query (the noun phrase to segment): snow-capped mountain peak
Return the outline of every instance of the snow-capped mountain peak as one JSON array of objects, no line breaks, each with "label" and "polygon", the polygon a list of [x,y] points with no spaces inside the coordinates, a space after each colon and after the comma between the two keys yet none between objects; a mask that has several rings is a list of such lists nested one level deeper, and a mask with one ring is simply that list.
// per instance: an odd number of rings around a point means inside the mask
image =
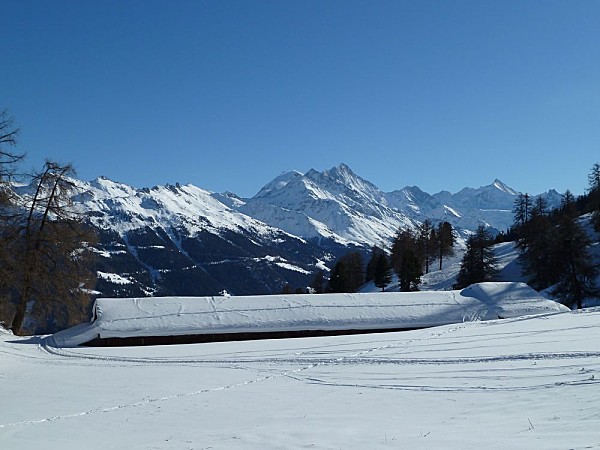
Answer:
[{"label": "snow-capped mountain peak", "polygon": [[[311,169],[303,175],[284,176],[285,184],[278,177],[263,188],[260,194],[249,200],[240,210],[249,215],[269,224],[277,223],[279,227],[291,233],[308,238],[328,238],[340,243],[352,242],[359,245],[372,245],[387,242],[400,226],[415,226],[401,211],[394,211],[388,207],[385,195],[373,184],[357,175],[345,163],[335,167],[321,172]],[[279,186],[272,190],[271,186]]]},{"label": "snow-capped mountain peak", "polygon": [[[81,192],[72,199],[101,235],[97,254],[101,256],[98,271],[104,273],[99,291],[118,293],[127,289],[127,295],[147,295],[151,293],[189,294],[185,286],[196,286],[194,293],[213,294],[225,288],[232,292],[258,293],[273,292],[292,279],[301,284],[316,268],[357,246],[364,248],[372,245],[387,246],[399,228],[415,228],[426,218],[435,223],[446,220],[458,229],[473,230],[482,224],[503,231],[513,223],[512,210],[517,192],[499,180],[479,188],[465,188],[455,194],[445,191],[432,195],[414,186],[387,193],[355,173],[344,163],[324,171],[310,170],[304,174],[296,171],[284,172],[266,185],[253,198],[243,199],[230,192],[216,194],[192,185],[169,184],[140,189],[102,177],[89,182],[73,180]],[[545,196],[550,209],[560,200],[559,194],[550,192]],[[31,187],[23,186],[20,195],[31,195]],[[107,289],[110,279],[122,281]],[[141,287],[136,291],[130,290],[133,285]]]},{"label": "snow-capped mountain peak", "polygon": [[[269,183],[253,198],[239,208],[243,212],[264,222],[305,238],[326,237],[341,242],[351,241],[358,244],[379,245],[388,241],[399,227],[414,227],[427,218],[435,222],[446,220],[456,227],[471,230],[483,225],[502,231],[509,227],[513,222],[512,209],[518,192],[496,178],[490,185],[475,188],[465,188],[454,194],[444,191],[431,195],[416,186],[408,187],[388,193],[383,192],[372,183],[356,174],[344,163],[324,171],[310,170],[303,175],[297,172],[284,173]],[[549,196],[551,205],[555,205],[554,196]]]},{"label": "snow-capped mountain peak", "polygon": [[174,185],[169,184],[139,189],[101,177],[89,183],[77,181],[81,193],[77,198],[80,210],[88,211],[91,223],[102,229],[111,228],[120,234],[147,227],[159,227],[165,230],[184,229],[192,236],[203,230],[208,230],[217,233],[221,230],[228,230],[237,232],[251,230],[260,234],[268,233],[271,228],[243,214],[218,200],[212,193],[191,184],[182,185],[178,183]]},{"label": "snow-capped mountain peak", "polygon": [[297,178],[302,177],[302,173],[295,171],[290,171],[288,172],[284,172],[263,187],[255,196],[255,198],[258,198],[266,196],[283,188],[289,183]]},{"label": "snow-capped mountain peak", "polygon": [[501,191],[509,194],[515,196],[519,194],[519,193],[508,186],[500,180],[496,178],[492,184],[492,185]]},{"label": "snow-capped mountain peak", "polygon": [[351,170],[350,167],[343,163],[339,164],[339,165],[327,170],[320,172],[313,169],[306,173],[306,177],[316,180],[321,184],[327,183],[327,181],[338,184],[346,189],[363,190],[365,187],[370,188],[376,187],[371,183],[365,180]]},{"label": "snow-capped mountain peak", "polygon": [[74,205],[97,231],[98,241],[94,248],[97,258],[98,283],[95,289],[104,295],[114,296],[171,295],[215,295],[224,289],[237,294],[266,293],[278,291],[287,281],[301,286],[318,264],[322,265],[332,257],[317,245],[246,215],[236,208],[245,202],[234,194],[214,194],[191,184],[169,184],[139,189],[101,177],[89,182],[74,180],[78,193],[73,196]]}]

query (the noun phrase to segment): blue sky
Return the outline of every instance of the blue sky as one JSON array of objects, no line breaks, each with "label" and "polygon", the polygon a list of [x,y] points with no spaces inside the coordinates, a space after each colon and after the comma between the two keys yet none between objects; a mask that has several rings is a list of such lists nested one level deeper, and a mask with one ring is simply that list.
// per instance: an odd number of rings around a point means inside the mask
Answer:
[{"label": "blue sky", "polygon": [[47,157],[75,164],[80,177],[89,180],[101,175],[139,187],[178,182],[191,183],[212,191],[230,191],[249,197],[284,170],[324,170],[343,162],[387,192],[414,184],[429,192],[482,186],[498,178],[516,189],[534,194],[553,188],[584,193],[591,164],[600,161],[600,1],[507,0],[503,1],[352,1],[248,1],[109,1],[2,1],[0,107],[8,109],[22,130],[18,149],[28,152],[27,167],[40,166]]}]

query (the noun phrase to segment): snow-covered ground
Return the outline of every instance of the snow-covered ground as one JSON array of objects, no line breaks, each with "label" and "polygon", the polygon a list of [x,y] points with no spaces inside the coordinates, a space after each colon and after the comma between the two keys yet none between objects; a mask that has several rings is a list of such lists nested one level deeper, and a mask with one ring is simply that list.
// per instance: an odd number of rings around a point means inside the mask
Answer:
[{"label": "snow-covered ground", "polygon": [[43,337],[19,338],[0,331],[0,448],[81,450],[86,449],[337,449],[393,448],[402,449],[508,449],[600,448],[600,308],[587,310],[484,322],[472,322],[399,333],[149,347],[113,348],[60,348],[49,346]]}]

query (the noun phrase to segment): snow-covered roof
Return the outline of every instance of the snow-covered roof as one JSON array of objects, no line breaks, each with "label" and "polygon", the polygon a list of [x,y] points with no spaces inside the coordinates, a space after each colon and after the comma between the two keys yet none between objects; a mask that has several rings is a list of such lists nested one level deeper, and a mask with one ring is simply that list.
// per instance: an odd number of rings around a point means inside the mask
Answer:
[{"label": "snow-covered roof", "polygon": [[159,297],[118,299],[114,298],[97,299],[94,308],[94,317],[91,323],[78,326],[55,334],[50,341],[57,346],[76,346],[96,338],[117,338],[238,333],[254,333],[320,330],[326,331],[353,330],[374,330],[418,328],[470,321],[485,320],[566,311],[566,307],[543,297],[525,283],[481,283],[459,291],[439,291],[307,295],[283,295],[232,297]]}]

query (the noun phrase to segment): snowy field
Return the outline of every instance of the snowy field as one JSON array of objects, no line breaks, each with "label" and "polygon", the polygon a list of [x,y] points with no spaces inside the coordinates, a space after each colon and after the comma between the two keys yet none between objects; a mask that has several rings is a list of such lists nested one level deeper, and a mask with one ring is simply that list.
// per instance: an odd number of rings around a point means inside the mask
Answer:
[{"label": "snowy field", "polygon": [[558,313],[496,321],[464,323],[401,333],[130,348],[52,348],[44,338],[19,338],[0,332],[0,448],[30,449],[320,449],[365,449],[369,448],[426,449],[569,449],[600,448],[600,308],[576,313]]}]

